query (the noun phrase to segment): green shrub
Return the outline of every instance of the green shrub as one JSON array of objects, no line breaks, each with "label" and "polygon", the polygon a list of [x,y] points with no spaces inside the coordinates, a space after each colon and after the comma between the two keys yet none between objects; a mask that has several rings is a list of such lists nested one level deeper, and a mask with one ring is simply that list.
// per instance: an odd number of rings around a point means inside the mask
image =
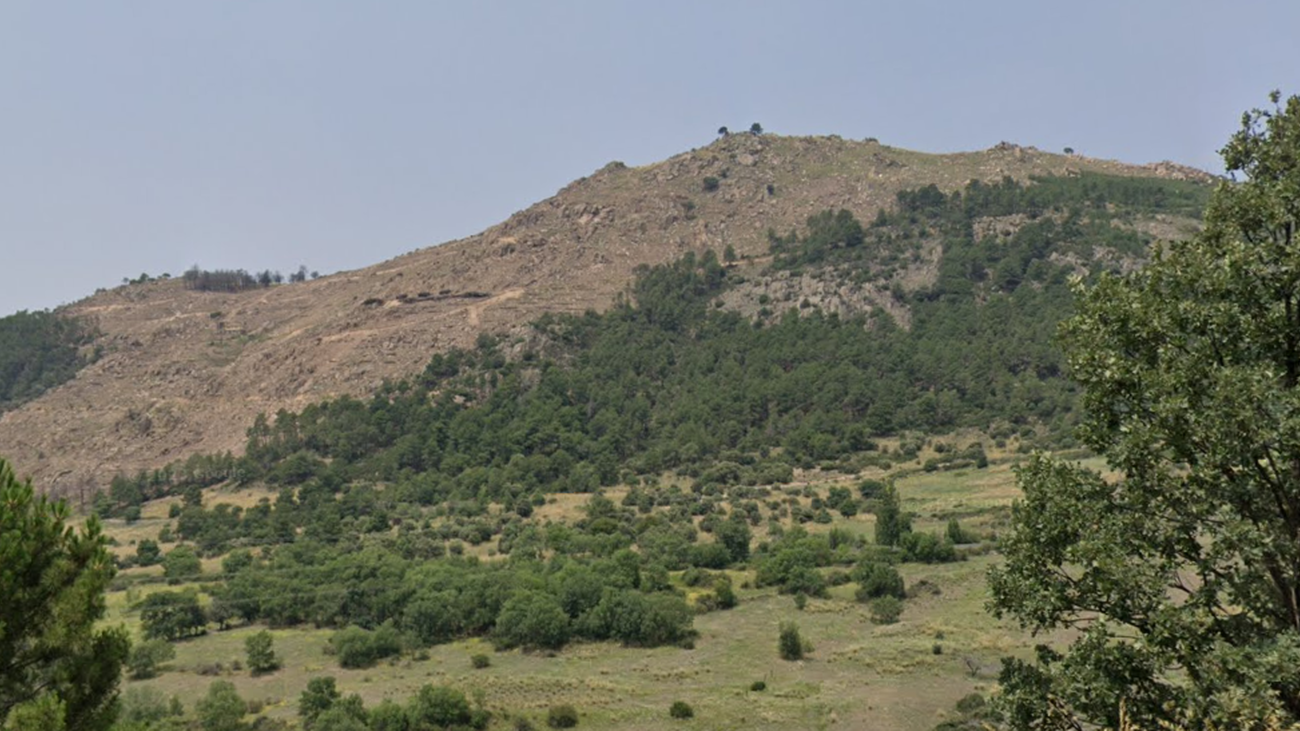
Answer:
[{"label": "green shrub", "polygon": [[697,567],[689,567],[681,574],[681,580],[684,585],[691,587],[701,586],[707,582],[710,576],[709,572]]},{"label": "green shrub", "polygon": [[956,561],[960,559],[952,542],[930,533],[909,533],[902,534],[896,544],[901,548],[907,560],[928,563],[943,563]]},{"label": "green shrub", "polygon": [[175,657],[175,648],[168,642],[161,639],[151,639],[139,644],[132,648],[126,664],[131,677],[137,680],[149,679],[157,676],[159,672],[159,666]]},{"label": "green shrub", "polygon": [[411,727],[420,729],[434,727],[445,728],[469,723],[471,719],[471,711],[469,703],[463,692],[446,686],[424,685],[412,700],[408,709],[408,717]]},{"label": "green shrub", "polygon": [[980,693],[971,693],[959,700],[956,705],[956,710],[961,713],[966,714],[970,714],[982,710],[986,704],[985,698]]},{"label": "green shrub", "polygon": [[977,542],[978,538],[962,528],[957,518],[953,518],[948,521],[945,533],[946,540],[953,544],[965,544]]},{"label": "green shrub", "polygon": [[720,185],[720,181],[717,177],[709,176],[704,178],[702,187],[705,192],[713,192],[719,189]]},{"label": "green shrub", "polygon": [[715,584],[716,604],[719,609],[729,609],[735,607],[738,602],[733,586],[732,582],[729,576],[723,575],[717,580]]},{"label": "green shrub", "polygon": [[192,547],[186,546],[178,546],[166,555],[163,561],[164,575],[170,583],[175,583],[198,575],[202,571],[200,559]]},{"label": "green shrub", "polygon": [[338,657],[340,666],[347,668],[362,668],[372,666],[381,659],[399,654],[402,648],[400,635],[391,624],[386,623],[374,631],[370,631],[354,626],[350,626],[333,634],[328,642]]},{"label": "green shrub", "polygon": [[862,497],[866,500],[873,500],[882,494],[887,486],[884,481],[873,479],[865,479],[859,485],[859,491]]},{"label": "green shrub", "polygon": [[471,663],[474,669],[481,669],[489,667],[491,665],[491,661],[488,655],[484,654],[476,654],[471,657]]},{"label": "green shrub", "polygon": [[520,591],[510,598],[500,610],[493,635],[497,644],[504,648],[520,647],[557,649],[567,643],[571,634],[570,618],[553,595],[534,591]]},{"label": "green shrub", "polygon": [[275,654],[273,648],[273,639],[269,631],[263,630],[255,634],[248,636],[245,641],[245,646],[247,663],[253,675],[259,675],[272,672],[280,667],[280,660]]},{"label": "green shrub", "polygon": [[892,565],[871,561],[862,561],[853,569],[852,576],[859,584],[855,596],[860,603],[887,596],[891,596],[900,599],[905,598],[905,586],[902,577]]},{"label": "green shrub", "polygon": [[195,714],[203,731],[236,731],[243,727],[242,720],[247,713],[247,704],[239,695],[234,685],[228,681],[218,680],[211,683],[205,696],[197,701],[195,707]]},{"label": "green shrub", "polygon": [[780,657],[785,660],[790,661],[801,660],[804,655],[804,645],[797,625],[793,623],[781,623],[778,644]]},{"label": "green shrub", "polygon": [[693,708],[686,702],[678,700],[673,702],[670,708],[670,716],[675,719],[685,719],[692,718],[694,714]]},{"label": "green shrub", "polygon": [[548,710],[547,719],[547,724],[552,728],[571,728],[577,726],[579,720],[577,711],[572,705],[564,704],[562,705],[553,706]]},{"label": "green shrub", "polygon": [[871,604],[870,610],[872,621],[877,624],[891,624],[897,622],[903,610],[903,602],[894,596],[885,596],[874,600]]},{"label": "green shrub", "polygon": [[766,690],[766,683],[762,680],[752,682],[750,687],[750,691],[757,692],[761,692]]}]

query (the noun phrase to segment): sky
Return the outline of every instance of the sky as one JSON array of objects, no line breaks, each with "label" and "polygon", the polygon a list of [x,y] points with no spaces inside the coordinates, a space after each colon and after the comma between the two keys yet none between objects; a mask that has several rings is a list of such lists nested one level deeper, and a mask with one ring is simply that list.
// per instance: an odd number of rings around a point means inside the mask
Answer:
[{"label": "sky", "polygon": [[0,0],[0,314],[56,307],[141,274],[182,273],[187,267],[336,271],[366,266],[409,251],[476,233],[614,160],[641,166],[711,142],[719,125],[744,130],[753,122],[782,135],[831,134],[931,152],[983,149],[1004,141],[1137,163],[1170,160],[1220,173],[1217,151],[1237,128],[1244,110],[1267,105],[1267,92],[1300,93],[1300,2],[1182,0],[817,2],[640,1],[436,2],[429,0],[122,0]]}]

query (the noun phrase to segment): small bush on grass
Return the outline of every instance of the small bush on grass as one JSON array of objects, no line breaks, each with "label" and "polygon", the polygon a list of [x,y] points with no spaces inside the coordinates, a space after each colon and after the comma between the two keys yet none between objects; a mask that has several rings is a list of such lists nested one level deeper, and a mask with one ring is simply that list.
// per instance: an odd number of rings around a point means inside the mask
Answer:
[{"label": "small bush on grass", "polygon": [[797,625],[793,623],[782,623],[780,627],[779,642],[779,652],[782,659],[789,661],[801,660],[804,655],[804,644],[800,635]]},{"label": "small bush on grass", "polygon": [[572,705],[564,704],[551,707],[548,712],[547,717],[547,724],[552,728],[571,728],[578,725],[578,713]]},{"label": "small bush on grass", "polygon": [[872,601],[870,610],[872,621],[877,624],[892,624],[897,622],[903,610],[903,602],[895,597],[891,596],[885,596]]}]

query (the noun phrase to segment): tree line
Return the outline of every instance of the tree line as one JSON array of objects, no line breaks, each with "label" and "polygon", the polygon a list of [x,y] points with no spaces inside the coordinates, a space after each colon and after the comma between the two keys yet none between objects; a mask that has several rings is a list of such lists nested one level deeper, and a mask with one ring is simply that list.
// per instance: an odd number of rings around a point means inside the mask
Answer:
[{"label": "tree line", "polygon": [[[205,270],[195,265],[183,272],[182,278],[185,288],[200,291],[237,292],[250,289],[265,288],[285,281],[285,277],[280,271],[266,270],[253,274],[243,269],[227,269]],[[309,275],[305,265],[288,275],[288,281],[293,283],[306,281]],[[309,274],[313,279],[320,275],[314,271]]]}]

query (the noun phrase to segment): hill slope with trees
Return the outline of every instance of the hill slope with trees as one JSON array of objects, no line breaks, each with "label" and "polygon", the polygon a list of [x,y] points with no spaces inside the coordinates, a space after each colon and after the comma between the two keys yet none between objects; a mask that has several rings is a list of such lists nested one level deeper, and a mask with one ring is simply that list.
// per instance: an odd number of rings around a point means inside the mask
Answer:
[{"label": "hill slope with trees", "polygon": [[[526,326],[544,312],[604,311],[629,286],[637,267],[664,264],[692,252],[732,250],[740,259],[755,260],[769,254],[769,228],[783,234],[803,226],[809,215],[843,208],[864,223],[896,205],[897,192],[933,184],[946,195],[975,179],[990,182],[1091,173],[1172,180],[1207,180],[1204,174],[1170,165],[1133,166],[1006,145],[975,153],[928,155],[865,141],[746,134],[730,136],[662,162],[634,169],[615,162],[477,236],[417,251],[371,268],[290,284],[234,292],[189,290],[179,278],[146,280],[105,291],[67,308],[68,314],[95,318],[102,333],[93,343],[103,355],[72,380],[0,418],[0,444],[47,489],[85,501],[114,474],[157,468],[182,453],[239,450],[245,426],[256,415],[341,395],[366,396],[387,381],[419,373],[432,353],[473,346],[480,333],[504,334]],[[1158,214],[1141,224],[1156,238],[1173,238],[1185,229],[1182,215]],[[906,294],[929,286],[933,275],[923,261],[901,270],[897,285]]]}]

